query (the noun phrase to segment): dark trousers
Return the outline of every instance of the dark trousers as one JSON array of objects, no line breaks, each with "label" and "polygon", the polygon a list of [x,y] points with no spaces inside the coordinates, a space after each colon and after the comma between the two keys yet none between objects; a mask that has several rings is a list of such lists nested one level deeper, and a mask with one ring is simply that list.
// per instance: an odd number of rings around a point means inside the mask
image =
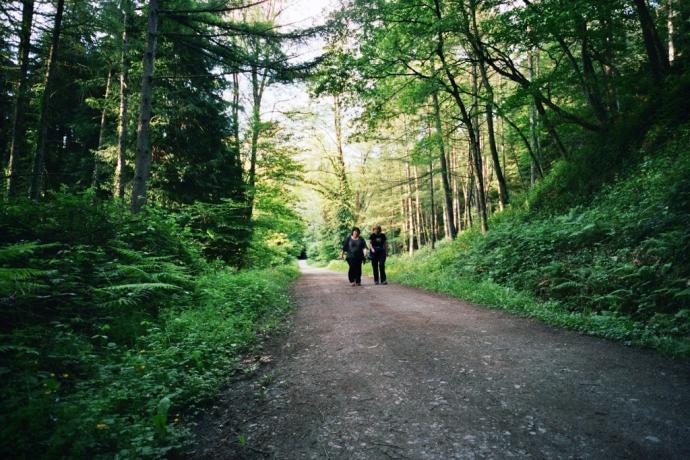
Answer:
[{"label": "dark trousers", "polygon": [[374,280],[376,282],[382,282],[386,281],[385,264],[385,257],[380,259],[374,257],[372,260],[372,265]]},{"label": "dark trousers", "polygon": [[362,260],[352,260],[348,259],[347,261],[349,265],[348,276],[349,281],[351,282],[361,283],[362,265]]}]

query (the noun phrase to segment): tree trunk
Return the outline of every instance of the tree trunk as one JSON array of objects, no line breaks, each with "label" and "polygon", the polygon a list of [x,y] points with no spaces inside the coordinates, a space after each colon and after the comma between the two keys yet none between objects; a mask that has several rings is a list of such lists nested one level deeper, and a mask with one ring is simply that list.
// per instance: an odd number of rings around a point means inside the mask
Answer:
[{"label": "tree trunk", "polygon": [[137,213],[146,202],[147,189],[151,163],[151,153],[149,133],[152,104],[152,89],[158,21],[158,0],[149,0],[149,9],[147,31],[147,40],[143,60],[143,70],[141,96],[141,102],[138,122],[134,179],[132,194],[132,211]]},{"label": "tree trunk", "polygon": [[100,182],[99,174],[100,174],[98,151],[100,151],[103,147],[105,132],[105,128],[107,116],[107,110],[108,98],[110,93],[110,89],[113,70],[110,66],[107,77],[104,97],[99,129],[98,145],[93,158],[93,166],[92,185],[94,189],[98,189]]},{"label": "tree trunk", "polygon": [[[537,122],[538,124],[536,105],[537,101],[533,99],[529,107],[529,146],[530,150],[533,154],[530,164],[530,186],[533,188],[536,182],[537,165],[539,152],[537,143],[538,129]],[[528,77],[531,82],[537,74],[533,52],[530,50],[528,53]]]},{"label": "tree trunk", "polygon": [[452,191],[453,213],[453,221],[458,232],[459,233],[462,229],[462,224],[460,218],[460,199],[459,184],[460,180],[457,173],[458,169],[458,157],[456,149],[452,147],[451,154],[451,169],[454,173],[451,174],[451,187]]},{"label": "tree trunk", "polygon": [[415,248],[415,230],[414,215],[412,194],[411,177],[410,168],[409,163],[406,163],[407,194],[407,202],[409,221],[409,253],[412,254]]},{"label": "tree trunk", "polygon": [[638,16],[642,30],[644,43],[650,66],[652,77],[656,83],[661,83],[668,73],[669,67],[669,62],[665,54],[651,15],[649,9],[645,0],[633,0]]},{"label": "tree trunk", "polygon": [[55,68],[57,57],[61,29],[61,25],[64,9],[64,0],[58,0],[54,26],[52,34],[51,43],[45,79],[44,90],[41,101],[40,119],[38,129],[38,142],[34,161],[30,192],[30,197],[35,200],[39,198],[42,190],[43,180],[43,171],[44,167],[48,125],[50,100],[53,89]]},{"label": "tree trunk", "polygon": [[[488,229],[488,220],[486,210],[484,192],[484,185],[482,175],[482,161],[479,141],[476,134],[474,124],[464,102],[462,100],[459,87],[445,59],[443,33],[439,30],[437,34],[436,52],[441,62],[443,71],[444,71],[450,85],[449,91],[460,111],[462,120],[467,130],[470,142],[472,157],[475,164],[474,170],[478,184],[478,191],[481,195],[479,199],[480,206],[479,213],[481,225],[481,230],[484,234]],[[440,0],[434,0],[436,18],[440,21],[444,20],[441,11]]]},{"label": "tree trunk", "polygon": [[[252,99],[251,136],[248,183],[249,187],[249,196],[253,198],[253,192],[256,182],[256,167],[258,148],[258,141],[260,133],[260,124],[261,122],[260,115],[262,95],[260,89],[258,69],[254,64],[251,69]],[[249,199],[253,202],[253,199]]]},{"label": "tree trunk", "polygon": [[465,228],[469,228],[473,225],[472,212],[472,203],[474,198],[475,182],[474,164],[473,155],[473,148],[468,139],[467,173],[467,179],[463,193],[465,198],[464,205]]},{"label": "tree trunk", "polygon": [[430,226],[430,234],[431,248],[434,249],[436,240],[436,211],[435,206],[434,185],[433,160],[429,157],[429,165],[430,198],[431,217]]},{"label": "tree trunk", "polygon": [[674,34],[674,26],[673,21],[674,13],[673,0],[667,0],[667,18],[668,40],[668,57],[669,67],[672,67],[674,65],[675,57]]},{"label": "tree trunk", "polygon": [[441,174],[443,193],[443,204],[446,235],[446,239],[455,239],[457,232],[453,223],[452,214],[452,198],[448,175],[448,169],[445,148],[444,138],[441,121],[440,108],[437,91],[432,92],[432,98],[434,109],[434,116],[436,133],[438,137],[439,158],[441,167]]},{"label": "tree trunk", "polygon": [[240,143],[239,118],[240,100],[239,72],[236,72],[232,74],[233,83],[232,81],[232,104],[231,108],[232,118],[232,125],[233,143],[235,151],[235,166],[241,171],[240,149]]},{"label": "tree trunk", "polygon": [[551,122],[546,115],[546,112],[541,99],[537,98],[534,98],[536,108],[539,115],[539,120],[542,121],[546,129],[554,143],[561,157],[565,158],[569,158],[569,154],[555,128]]},{"label": "tree trunk", "polygon": [[589,37],[587,24],[583,18],[577,19],[577,27],[581,36],[581,56],[583,67],[583,83],[585,90],[585,94],[596,118],[602,126],[608,124],[609,118],[601,93],[598,80],[596,75],[591,57],[589,43]]},{"label": "tree trunk", "polygon": [[248,193],[248,206],[249,220],[252,216],[254,200],[254,192],[256,184],[256,166],[258,158],[258,145],[261,129],[261,105],[267,78],[267,70],[259,68],[258,61],[260,52],[258,43],[255,43],[256,48],[254,56],[257,61],[252,64],[250,74],[252,89],[252,107],[251,130],[250,158],[248,184],[249,188]]},{"label": "tree trunk", "polygon": [[[401,231],[400,233],[402,244],[401,243],[402,248],[401,252],[404,252],[407,246],[404,242],[403,236],[409,233],[409,220],[407,214],[407,199],[404,185],[401,179],[399,192],[400,200],[400,215],[402,220],[400,226]],[[398,166],[399,172],[399,176],[402,177],[402,166],[400,163]]]},{"label": "tree trunk", "polygon": [[[413,168],[414,173],[415,191],[415,210],[417,226],[418,230],[417,235],[417,247],[421,248],[424,243],[422,239],[425,232],[422,217],[421,209],[420,192],[417,167],[416,164]],[[423,237],[428,241],[428,233]]]},{"label": "tree trunk", "polygon": [[493,106],[494,94],[489,81],[485,66],[482,61],[480,68],[485,87],[487,91],[486,114],[488,139],[495,173],[499,188],[499,198],[500,208],[502,211],[509,202],[509,196],[505,177],[502,170],[496,140],[495,136]]},{"label": "tree trunk", "polygon": [[674,2],[671,21],[673,22],[673,32],[672,36],[673,40],[674,68],[683,69],[687,69],[690,62],[690,4],[686,1]]},{"label": "tree trunk", "polygon": [[352,195],[350,185],[347,176],[347,171],[345,162],[342,138],[342,116],[339,97],[334,94],[334,126],[336,142],[336,148],[337,152],[336,159],[337,174],[339,179],[341,191],[342,199],[348,202],[350,201]]},{"label": "tree trunk", "polygon": [[[487,95],[485,107],[487,124],[487,131],[490,149],[497,180],[499,187],[499,199],[500,209],[503,210],[509,201],[509,197],[505,178],[500,163],[495,136],[493,108],[494,104],[494,93],[493,88],[489,80],[488,73],[486,67],[485,56],[484,51],[477,53],[479,62],[478,66],[481,74],[483,85],[486,91]],[[472,24],[476,47],[480,48],[482,45],[479,35],[476,18],[476,5],[474,1],[470,1],[472,20]]]},{"label": "tree trunk", "polygon": [[129,59],[130,6],[129,0],[123,0],[123,26],[120,71],[119,117],[118,122],[118,145],[117,162],[114,177],[114,192],[116,197],[123,199],[125,190],[125,182],[124,173],[126,161],[128,111]]},{"label": "tree trunk", "polygon": [[26,175],[29,170],[29,157],[26,139],[26,124],[25,120],[28,102],[28,70],[31,32],[34,8],[34,0],[24,0],[23,4],[19,51],[19,77],[11,135],[11,140],[9,158],[8,196],[12,197],[22,193],[22,189],[27,190],[20,184],[26,184]]}]

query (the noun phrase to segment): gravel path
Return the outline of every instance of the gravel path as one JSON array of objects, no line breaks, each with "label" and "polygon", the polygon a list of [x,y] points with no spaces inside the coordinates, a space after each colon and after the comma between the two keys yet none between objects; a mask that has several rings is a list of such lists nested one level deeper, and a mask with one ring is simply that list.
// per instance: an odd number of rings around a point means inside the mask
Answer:
[{"label": "gravel path", "polygon": [[304,459],[596,458],[690,458],[690,362],[674,361],[649,351],[633,349],[489,309],[399,285],[376,286],[367,278],[362,287],[350,287],[343,274],[302,266],[303,274],[293,289],[297,307],[289,333],[269,343],[262,358],[265,363],[252,377],[235,381],[197,426],[196,458],[238,459],[251,458]]}]

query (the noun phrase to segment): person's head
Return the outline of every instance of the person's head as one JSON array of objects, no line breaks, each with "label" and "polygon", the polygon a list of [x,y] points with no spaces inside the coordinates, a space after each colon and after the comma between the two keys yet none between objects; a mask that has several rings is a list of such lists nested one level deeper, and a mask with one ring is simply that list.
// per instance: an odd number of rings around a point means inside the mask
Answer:
[{"label": "person's head", "polygon": [[377,233],[381,233],[382,229],[381,230],[381,225],[377,224],[373,227],[374,232]]},{"label": "person's head", "polygon": [[356,237],[358,237],[360,234],[361,233],[359,228],[357,227],[353,227],[351,232],[351,236]]}]

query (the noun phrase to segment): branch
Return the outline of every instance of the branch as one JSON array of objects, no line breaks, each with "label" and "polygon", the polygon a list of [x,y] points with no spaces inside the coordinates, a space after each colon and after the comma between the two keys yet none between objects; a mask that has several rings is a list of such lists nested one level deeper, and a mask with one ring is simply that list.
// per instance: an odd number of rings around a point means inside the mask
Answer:
[{"label": "branch", "polygon": [[265,3],[268,0],[260,0],[253,3],[238,6],[230,7],[230,6],[202,8],[182,10],[172,9],[163,9],[159,10],[159,13],[164,14],[186,14],[209,13],[218,13],[234,11],[245,9]]}]

